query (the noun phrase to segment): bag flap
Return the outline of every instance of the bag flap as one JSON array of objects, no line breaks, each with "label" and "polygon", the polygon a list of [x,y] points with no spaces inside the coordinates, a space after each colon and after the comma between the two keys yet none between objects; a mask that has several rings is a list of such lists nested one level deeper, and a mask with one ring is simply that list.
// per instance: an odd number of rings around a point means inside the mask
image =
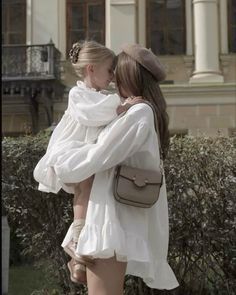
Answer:
[{"label": "bag flap", "polygon": [[136,168],[131,167],[123,165],[122,166],[118,166],[118,168],[117,172],[120,176],[133,181],[138,185],[139,183],[141,187],[142,185],[143,184],[158,184],[162,183],[162,173],[159,171],[154,171]]}]

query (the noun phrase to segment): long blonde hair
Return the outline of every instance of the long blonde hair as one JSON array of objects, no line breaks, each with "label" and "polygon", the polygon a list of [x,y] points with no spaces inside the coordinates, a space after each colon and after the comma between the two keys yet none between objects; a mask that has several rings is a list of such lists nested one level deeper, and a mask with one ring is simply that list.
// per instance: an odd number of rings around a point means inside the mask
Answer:
[{"label": "long blonde hair", "polygon": [[158,122],[159,133],[160,135],[161,146],[163,153],[163,158],[166,157],[169,145],[169,129],[168,131],[169,118],[166,110],[167,106],[164,98],[162,92],[158,83],[151,73],[124,52],[121,52],[118,56],[117,65],[115,73],[116,84],[119,93],[122,97],[122,89],[130,96],[141,96],[148,101],[152,103],[156,111]]},{"label": "long blonde hair", "polygon": [[80,78],[84,79],[84,71],[85,67],[89,64],[93,64],[93,65],[102,63],[106,60],[111,58],[112,60],[113,58],[113,67],[115,67],[116,57],[115,53],[113,51],[106,47],[101,44],[100,44],[95,41],[80,41],[78,42],[73,44],[72,48],[69,53],[69,55],[72,65],[74,68],[76,73],[79,77]]}]

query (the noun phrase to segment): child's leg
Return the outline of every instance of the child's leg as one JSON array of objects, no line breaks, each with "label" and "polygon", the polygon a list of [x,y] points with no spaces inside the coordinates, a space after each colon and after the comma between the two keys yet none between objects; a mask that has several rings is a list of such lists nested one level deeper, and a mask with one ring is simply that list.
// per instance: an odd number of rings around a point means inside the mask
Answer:
[{"label": "child's leg", "polygon": [[73,228],[73,240],[77,243],[79,236],[80,233],[85,223],[86,214],[92,185],[93,179],[93,177],[90,177],[77,185],[75,188],[75,191],[73,203],[73,211],[74,215]]},{"label": "child's leg", "polygon": [[83,227],[84,227],[86,215],[88,204],[91,188],[92,187],[93,177],[91,177],[76,185],[73,203],[74,220],[72,226],[72,239],[68,245],[64,247],[64,249],[72,258],[76,260],[77,257],[75,253],[76,248],[80,233]]},{"label": "child's leg", "polygon": [[[64,249],[73,259],[67,264],[71,274],[71,278],[73,282],[84,283],[86,282],[86,277],[85,266],[86,258],[77,260],[77,257],[75,253],[76,248],[80,233],[85,223],[86,214],[93,180],[93,176],[78,184],[75,188],[75,193],[74,197],[73,204],[74,219],[72,227],[72,240]],[[88,259],[88,264],[91,264],[91,259]],[[81,265],[81,263],[84,264],[85,265]]]},{"label": "child's leg", "polygon": [[85,219],[88,205],[89,198],[93,181],[93,177],[91,177],[87,179],[78,184],[75,188],[74,200],[73,201],[74,221],[78,219]]}]

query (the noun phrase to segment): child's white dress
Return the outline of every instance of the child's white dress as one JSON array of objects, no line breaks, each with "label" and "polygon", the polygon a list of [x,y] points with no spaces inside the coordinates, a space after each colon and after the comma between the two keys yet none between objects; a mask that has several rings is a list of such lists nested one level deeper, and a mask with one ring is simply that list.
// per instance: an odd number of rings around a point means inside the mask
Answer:
[{"label": "child's white dress", "polygon": [[68,186],[59,179],[52,168],[57,158],[67,152],[69,143],[76,142],[90,143],[95,142],[99,134],[104,127],[106,125],[117,117],[116,109],[121,102],[119,96],[115,94],[106,95],[103,93],[87,87],[84,82],[78,81],[76,86],[71,89],[69,93],[68,103],[68,107],[59,123],[54,130],[49,142],[46,153],[38,163],[34,170],[34,179],[39,182],[39,190],[46,192],[50,192],[57,193],[62,188],[69,193],[74,193],[74,186]]},{"label": "child's white dress", "polygon": [[[71,142],[67,147],[67,151],[55,161],[54,168],[57,175],[64,183],[74,183],[79,182],[94,174],[95,176],[90,196],[85,225],[80,235],[76,251],[78,255],[91,255],[96,258],[108,258],[115,255],[119,261],[128,261],[126,273],[141,277],[149,287],[160,289],[172,289],[178,286],[176,278],[167,261],[169,230],[167,197],[165,179],[161,189],[159,200],[153,207],[146,209],[134,207],[118,203],[114,198],[112,189],[115,166],[121,162],[131,166],[139,168],[157,170],[160,160],[157,135],[155,131],[153,113],[151,108],[146,104],[137,104],[128,110],[126,114],[115,119],[101,131],[96,143],[86,144],[79,142]],[[62,245],[66,245],[72,239],[72,225],[68,231]]]}]

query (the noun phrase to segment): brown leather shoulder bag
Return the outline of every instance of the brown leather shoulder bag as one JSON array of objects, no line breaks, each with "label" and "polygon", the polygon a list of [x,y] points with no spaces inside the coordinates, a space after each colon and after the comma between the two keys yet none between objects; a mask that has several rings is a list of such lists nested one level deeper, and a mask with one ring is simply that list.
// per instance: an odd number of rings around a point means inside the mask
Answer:
[{"label": "brown leather shoulder bag", "polygon": [[[144,208],[149,208],[155,204],[159,198],[160,190],[163,180],[163,168],[161,163],[158,170],[156,171],[141,169],[136,168],[124,165],[119,165],[116,167],[114,180],[113,187],[113,191],[115,199],[119,202],[128,205]],[[145,102],[153,109],[155,128],[159,141],[160,146],[160,138],[158,128],[158,124],[155,110],[153,106],[149,102]],[[162,164],[162,152],[161,147],[159,147],[161,159]]]}]

